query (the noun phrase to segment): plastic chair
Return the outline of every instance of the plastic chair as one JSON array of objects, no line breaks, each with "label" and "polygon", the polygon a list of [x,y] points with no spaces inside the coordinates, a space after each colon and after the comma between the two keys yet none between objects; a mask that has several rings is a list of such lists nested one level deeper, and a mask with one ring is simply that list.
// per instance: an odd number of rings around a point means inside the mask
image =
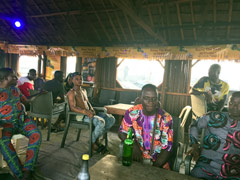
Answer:
[{"label": "plastic chair", "polygon": [[42,118],[46,118],[48,121],[48,130],[47,141],[51,140],[50,139],[51,127],[51,123],[53,118],[58,116],[66,111],[66,102],[53,104],[52,94],[51,92],[47,92],[47,93],[37,96],[30,104],[30,115],[31,117]]},{"label": "plastic chair", "polygon": [[202,115],[206,114],[207,110],[207,104],[204,96],[202,95],[193,95],[192,93],[191,98],[192,109],[193,117],[192,115],[193,119],[195,119],[196,121],[197,117],[201,117]]},{"label": "plastic chair", "polygon": [[[64,133],[61,144],[61,148],[63,148],[64,147],[66,138],[68,133],[69,127],[73,127],[78,129],[78,133],[77,136],[76,141],[79,141],[82,128],[83,129],[89,129],[89,152],[90,158],[92,155],[92,139],[93,123],[93,119],[91,118],[89,123],[83,121],[85,115],[84,115],[80,113],[72,112],[70,109],[69,103],[67,97],[66,100],[67,103],[66,108],[66,124],[65,128]],[[107,133],[105,133],[105,146],[107,147],[108,142]],[[78,118],[75,117],[78,116]]]},{"label": "plastic chair", "polygon": [[135,92],[130,92],[124,91],[120,91],[119,94],[118,103],[131,104],[131,102],[134,102],[137,97],[137,94],[139,93]]},{"label": "plastic chair", "polygon": [[103,106],[107,105],[114,104],[116,100],[115,99],[116,92],[112,90],[102,89],[101,89],[98,101],[99,102],[93,105],[96,106]]},{"label": "plastic chair", "polygon": [[[204,96],[202,95],[191,95],[192,109],[193,115],[193,119],[195,119],[196,120],[197,118],[202,116],[207,113],[207,104]],[[191,166],[192,155],[187,155],[189,156],[186,156],[184,164],[185,164],[185,174],[190,174]],[[205,131],[204,128],[200,134],[200,145],[201,147],[203,143],[204,133],[205,135]]]}]

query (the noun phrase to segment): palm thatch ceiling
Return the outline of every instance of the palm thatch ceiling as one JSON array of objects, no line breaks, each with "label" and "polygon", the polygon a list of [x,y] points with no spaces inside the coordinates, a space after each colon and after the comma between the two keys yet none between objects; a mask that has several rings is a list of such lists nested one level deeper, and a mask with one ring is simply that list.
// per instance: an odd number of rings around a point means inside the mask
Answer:
[{"label": "palm thatch ceiling", "polygon": [[[2,0],[0,4],[0,41],[6,41],[9,43],[40,45],[63,45],[78,46],[82,45],[95,46],[120,46],[143,45],[147,46],[152,45],[191,45],[240,43],[240,0]],[[23,28],[18,30],[13,27],[11,20],[17,17],[23,19],[25,24]]]}]

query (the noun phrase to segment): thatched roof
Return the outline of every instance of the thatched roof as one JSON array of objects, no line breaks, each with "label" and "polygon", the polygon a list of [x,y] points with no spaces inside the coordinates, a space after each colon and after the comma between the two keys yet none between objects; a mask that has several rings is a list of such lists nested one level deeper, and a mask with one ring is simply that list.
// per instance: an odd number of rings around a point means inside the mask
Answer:
[{"label": "thatched roof", "polygon": [[[187,45],[210,44],[224,44],[239,43],[240,37],[239,29],[240,29],[240,0],[2,0],[0,4],[0,41],[6,41],[10,43],[27,44],[56,45],[68,45],[72,46],[87,45],[93,46],[146,45]],[[25,18],[25,25],[23,29],[19,30],[14,29],[8,18],[19,17]]]}]

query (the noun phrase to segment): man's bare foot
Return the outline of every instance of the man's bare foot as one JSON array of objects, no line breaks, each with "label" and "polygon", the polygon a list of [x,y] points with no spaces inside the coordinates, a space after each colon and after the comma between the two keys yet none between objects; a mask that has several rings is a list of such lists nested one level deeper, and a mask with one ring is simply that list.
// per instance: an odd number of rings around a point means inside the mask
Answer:
[{"label": "man's bare foot", "polygon": [[93,151],[97,151],[99,147],[96,143],[93,143],[92,145],[92,149]]}]

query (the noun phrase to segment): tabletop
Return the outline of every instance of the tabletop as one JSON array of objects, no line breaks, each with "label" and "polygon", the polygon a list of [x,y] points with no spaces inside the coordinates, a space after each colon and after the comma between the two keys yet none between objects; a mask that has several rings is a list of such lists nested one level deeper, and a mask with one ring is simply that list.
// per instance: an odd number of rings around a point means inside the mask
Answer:
[{"label": "tabletop", "polygon": [[187,175],[180,174],[176,172],[172,171],[170,171],[156,167],[155,167],[148,165],[143,165],[142,163],[134,162],[133,162],[131,166],[123,166],[116,156],[111,155],[107,155],[91,167],[89,171],[90,173],[90,178],[93,180],[101,179],[116,180],[135,180],[133,179],[142,180],[174,180],[178,179],[185,180],[195,180],[198,179]]},{"label": "tabletop", "polygon": [[132,107],[134,106],[130,104],[126,104],[118,103],[120,104],[109,105],[103,106],[108,110],[106,111],[110,114],[115,114],[119,115],[124,116],[126,111],[127,110]]}]

